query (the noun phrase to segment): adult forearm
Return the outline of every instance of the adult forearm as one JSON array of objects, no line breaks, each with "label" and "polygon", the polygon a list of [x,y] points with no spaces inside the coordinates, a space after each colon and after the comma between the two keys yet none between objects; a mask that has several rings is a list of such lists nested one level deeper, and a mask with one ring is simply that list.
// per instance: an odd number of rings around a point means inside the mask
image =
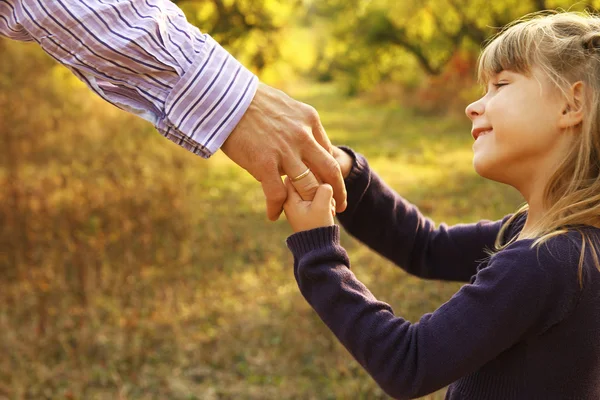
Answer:
[{"label": "adult forearm", "polygon": [[254,96],[258,79],[232,57],[211,38],[187,22],[183,12],[168,0],[123,1],[116,3],[101,1],[74,2],[63,0],[48,2],[41,0],[0,0],[0,32],[10,38],[37,41],[46,52],[69,69],[99,95],[116,106],[152,122],[162,134],[183,147],[205,157],[209,156],[219,148],[239,121]]}]

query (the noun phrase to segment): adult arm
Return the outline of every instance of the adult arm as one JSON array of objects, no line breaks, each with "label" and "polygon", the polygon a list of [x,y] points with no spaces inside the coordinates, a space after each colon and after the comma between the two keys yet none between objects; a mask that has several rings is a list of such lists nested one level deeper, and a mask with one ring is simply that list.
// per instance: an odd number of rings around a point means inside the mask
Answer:
[{"label": "adult arm", "polygon": [[56,0],[51,2],[42,0],[0,0],[0,33],[12,39],[37,42],[47,53],[69,69],[89,87],[104,99],[116,106],[150,121],[164,136],[198,155],[209,157],[220,147],[247,109],[257,89],[257,78],[233,58],[210,37],[188,23],[180,9],[168,0],[120,1],[105,0],[85,1]]},{"label": "adult arm", "polygon": [[[335,189],[340,211],[345,208],[345,190],[337,164],[330,154],[331,146],[315,110],[266,85],[259,85],[257,78],[237,61],[209,36],[188,23],[182,11],[169,0],[118,1],[108,0],[73,1],[69,0],[0,0],[0,35],[16,40],[37,42],[47,53],[69,69],[98,95],[116,106],[150,121],[168,139],[202,157],[208,157],[222,147],[226,154],[263,184],[270,219],[277,219],[287,194],[280,178],[281,174],[299,175],[309,165],[322,180],[332,184]],[[303,198],[311,198],[319,184],[313,174],[299,185]]]}]

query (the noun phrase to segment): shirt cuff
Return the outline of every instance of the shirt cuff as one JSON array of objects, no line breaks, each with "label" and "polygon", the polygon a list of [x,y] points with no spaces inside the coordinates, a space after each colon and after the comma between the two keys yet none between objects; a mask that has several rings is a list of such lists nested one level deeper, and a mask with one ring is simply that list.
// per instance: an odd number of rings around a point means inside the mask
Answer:
[{"label": "shirt cuff", "polygon": [[175,85],[166,100],[164,116],[158,122],[156,128],[166,137],[181,146],[207,159],[218,150],[241,119],[254,97],[258,84],[258,78],[234,58],[213,39],[206,34],[206,42],[196,60]]},{"label": "shirt cuff", "polygon": [[305,231],[298,232],[288,237],[286,243],[293,255],[295,259],[300,259],[304,255],[315,249],[334,246],[340,244],[340,231],[338,225],[331,225],[333,226],[322,227]]}]

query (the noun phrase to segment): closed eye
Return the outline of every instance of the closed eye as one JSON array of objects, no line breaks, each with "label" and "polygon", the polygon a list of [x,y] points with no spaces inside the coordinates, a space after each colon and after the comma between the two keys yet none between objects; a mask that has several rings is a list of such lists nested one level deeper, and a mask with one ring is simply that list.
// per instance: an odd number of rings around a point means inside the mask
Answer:
[{"label": "closed eye", "polygon": [[[488,85],[490,84],[495,87],[496,90],[503,86],[509,85],[508,84],[508,82],[501,82],[497,83],[489,83]],[[484,96],[487,95],[488,91],[489,91],[488,88],[490,86],[484,86],[482,95]]]}]

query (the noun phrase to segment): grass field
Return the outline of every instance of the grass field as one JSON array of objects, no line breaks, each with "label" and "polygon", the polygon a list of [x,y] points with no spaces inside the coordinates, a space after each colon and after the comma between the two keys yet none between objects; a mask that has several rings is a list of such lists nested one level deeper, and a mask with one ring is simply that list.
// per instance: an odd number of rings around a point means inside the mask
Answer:
[{"label": "grass field", "polygon": [[[206,162],[171,144],[143,124],[93,100],[77,111],[76,128],[68,130],[60,117],[55,127],[42,125],[44,142],[31,152],[23,140],[12,144],[22,157],[0,171],[4,189],[0,195],[3,251],[0,265],[4,275],[0,290],[0,399],[384,399],[385,395],[334,338],[303,300],[292,276],[292,259],[283,241],[291,232],[283,218],[274,224],[267,221],[261,187],[220,153]],[[289,87],[290,94],[315,106],[333,143],[349,145],[366,155],[373,168],[394,188],[437,222],[455,223],[498,218],[515,209],[522,200],[514,190],[479,178],[472,170],[470,126],[466,118],[422,116],[395,105],[379,105],[344,98],[331,86],[309,84]],[[391,304],[396,313],[414,322],[449,298],[460,285],[421,281],[407,275],[344,234],[342,242],[348,249],[356,275],[382,300]],[[28,106],[25,116],[34,119],[47,108],[69,116],[71,103]],[[442,399],[443,391],[425,398]]]}]

